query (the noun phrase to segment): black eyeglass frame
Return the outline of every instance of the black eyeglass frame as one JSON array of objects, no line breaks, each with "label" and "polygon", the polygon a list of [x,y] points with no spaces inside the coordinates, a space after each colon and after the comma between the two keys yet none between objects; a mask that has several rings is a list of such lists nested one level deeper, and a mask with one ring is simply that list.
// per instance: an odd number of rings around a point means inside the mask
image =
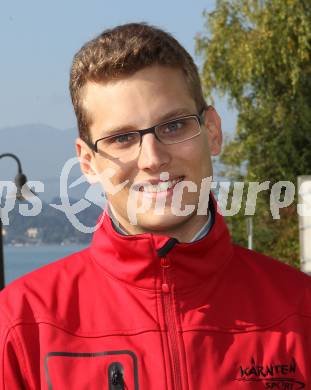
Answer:
[{"label": "black eyeglass frame", "polygon": [[[140,130],[131,131],[127,132],[108,136],[98,139],[93,143],[89,141],[87,143],[88,145],[94,152],[99,153],[97,146],[98,142],[106,139],[110,139],[117,136],[121,136],[125,134],[139,134],[140,139],[139,148],[142,143],[142,137],[146,134],[153,134],[158,141],[163,144],[163,143],[159,138],[156,132],[157,128],[166,124],[183,119],[191,118],[195,118],[198,122],[200,128],[200,132],[196,135],[192,137],[172,144],[175,144],[187,141],[195,137],[201,133],[201,126],[204,121],[203,116],[204,112],[208,109],[208,107],[204,107],[199,114],[185,115],[186,116],[179,117],[160,123],[148,128]],[[169,143],[164,145],[170,145]]]}]

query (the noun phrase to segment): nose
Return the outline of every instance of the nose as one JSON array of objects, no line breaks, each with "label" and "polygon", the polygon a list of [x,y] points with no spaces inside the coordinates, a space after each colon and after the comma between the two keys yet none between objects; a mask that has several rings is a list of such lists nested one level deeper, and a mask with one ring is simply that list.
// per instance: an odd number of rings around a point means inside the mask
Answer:
[{"label": "nose", "polygon": [[166,145],[161,144],[156,138],[153,134],[145,134],[142,138],[138,159],[138,168],[142,170],[147,170],[151,172],[160,172],[162,167],[163,168],[170,162],[171,158],[170,154]]}]

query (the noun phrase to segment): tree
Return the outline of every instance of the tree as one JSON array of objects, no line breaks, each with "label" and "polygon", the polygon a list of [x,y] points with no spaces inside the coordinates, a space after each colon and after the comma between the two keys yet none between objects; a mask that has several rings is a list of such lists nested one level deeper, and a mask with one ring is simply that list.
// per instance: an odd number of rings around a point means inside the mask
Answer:
[{"label": "tree", "polygon": [[[262,181],[269,180],[273,183],[280,180],[292,181],[296,186],[297,175],[310,174],[311,164],[311,0],[218,0],[215,11],[203,14],[206,20],[206,31],[196,38],[197,53],[203,58],[202,75],[203,87],[208,98],[215,90],[228,96],[230,104],[238,110],[237,130],[234,138],[227,142],[222,155],[222,159],[228,167],[235,168],[235,175],[241,177],[248,181]],[[297,213],[293,213],[292,208],[285,211],[280,221],[276,222],[271,221],[271,216],[265,212],[269,194],[265,194],[256,215],[257,249],[281,258],[289,262],[298,262],[298,228]],[[231,225],[242,219],[240,214]],[[239,242],[242,238],[241,234],[235,237]]]}]

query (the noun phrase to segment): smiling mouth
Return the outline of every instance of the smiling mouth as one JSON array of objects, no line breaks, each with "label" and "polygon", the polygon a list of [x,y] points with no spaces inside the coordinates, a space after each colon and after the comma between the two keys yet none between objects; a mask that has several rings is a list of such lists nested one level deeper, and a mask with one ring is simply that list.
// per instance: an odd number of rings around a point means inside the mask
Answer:
[{"label": "smiling mouth", "polygon": [[151,193],[155,193],[166,192],[172,189],[175,185],[185,179],[184,178],[183,176],[172,180],[162,181],[160,181],[156,184],[146,183],[140,184],[134,187],[135,190],[140,192]]}]

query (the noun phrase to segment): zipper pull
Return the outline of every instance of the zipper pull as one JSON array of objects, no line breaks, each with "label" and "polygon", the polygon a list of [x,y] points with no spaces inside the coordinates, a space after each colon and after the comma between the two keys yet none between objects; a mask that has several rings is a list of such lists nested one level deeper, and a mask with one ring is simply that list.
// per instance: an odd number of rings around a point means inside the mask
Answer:
[{"label": "zipper pull", "polygon": [[163,257],[160,259],[160,263],[163,273],[163,280],[161,288],[162,288],[162,292],[166,294],[170,292],[170,288],[168,282],[167,284],[166,272],[165,272],[170,266],[170,262],[167,258]]},{"label": "zipper pull", "polygon": [[170,262],[166,257],[167,255],[179,241],[175,238],[169,238],[168,240],[161,248],[157,249],[157,253],[160,258],[160,263],[162,270],[163,279],[161,288],[163,293],[167,294],[170,292],[170,288],[169,284],[167,280],[167,270],[170,266]]},{"label": "zipper pull", "polygon": [[168,294],[170,291],[169,285],[166,283],[162,283],[162,287],[161,285],[162,291],[163,293]]},{"label": "zipper pull", "polygon": [[124,384],[124,370],[122,365],[118,362],[114,362],[109,365],[108,370],[108,378],[109,390],[123,390],[125,389]]}]

